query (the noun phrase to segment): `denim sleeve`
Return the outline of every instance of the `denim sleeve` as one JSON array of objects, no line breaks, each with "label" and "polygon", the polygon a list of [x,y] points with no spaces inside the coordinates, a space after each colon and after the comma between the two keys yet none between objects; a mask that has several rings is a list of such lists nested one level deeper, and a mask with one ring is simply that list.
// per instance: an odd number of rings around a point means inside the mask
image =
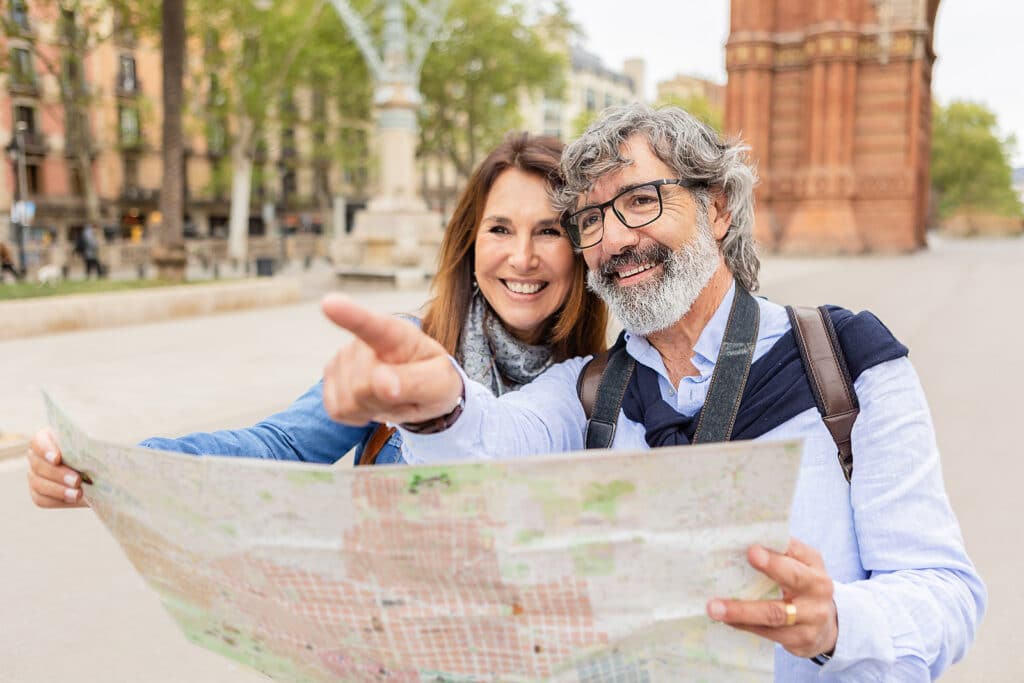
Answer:
[{"label": "denim sleeve", "polygon": [[149,438],[139,444],[144,447],[190,454],[201,454],[248,457],[330,464],[336,462],[354,446],[363,442],[372,432],[374,424],[355,427],[339,424],[330,419],[324,409],[322,398],[322,382],[318,382],[286,409],[246,429],[216,431],[209,433],[194,433],[178,438]]}]

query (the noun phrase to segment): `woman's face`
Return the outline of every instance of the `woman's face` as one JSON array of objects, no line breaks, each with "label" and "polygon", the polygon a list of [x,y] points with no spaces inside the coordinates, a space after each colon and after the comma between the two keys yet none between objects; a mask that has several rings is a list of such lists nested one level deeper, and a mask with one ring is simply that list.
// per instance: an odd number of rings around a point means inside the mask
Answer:
[{"label": "woman's face", "polygon": [[498,176],[489,193],[475,239],[475,274],[481,292],[509,331],[523,342],[538,343],[549,319],[563,304],[571,289],[576,256],[567,237],[558,222],[558,216],[549,199],[547,183],[541,176],[510,167]]}]

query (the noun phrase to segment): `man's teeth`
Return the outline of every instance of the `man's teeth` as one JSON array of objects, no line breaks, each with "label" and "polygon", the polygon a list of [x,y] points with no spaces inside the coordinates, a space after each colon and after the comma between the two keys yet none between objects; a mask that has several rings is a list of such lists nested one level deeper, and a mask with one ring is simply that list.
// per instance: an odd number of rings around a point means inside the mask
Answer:
[{"label": "man's teeth", "polygon": [[507,288],[516,293],[525,294],[532,294],[538,292],[543,288],[543,284],[539,283],[524,283],[508,281],[504,281]]},{"label": "man's teeth", "polygon": [[618,274],[619,278],[622,279],[632,276],[647,270],[654,267],[654,264],[645,264],[637,267],[631,270],[625,271],[620,271]]}]

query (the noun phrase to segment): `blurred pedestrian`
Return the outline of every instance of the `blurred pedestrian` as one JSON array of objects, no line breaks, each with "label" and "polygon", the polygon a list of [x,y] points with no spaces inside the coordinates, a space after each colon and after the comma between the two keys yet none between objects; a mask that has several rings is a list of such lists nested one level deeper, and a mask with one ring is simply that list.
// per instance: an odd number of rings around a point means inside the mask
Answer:
[{"label": "blurred pedestrian", "polygon": [[16,267],[13,253],[9,246],[4,242],[0,242],[0,281],[4,279],[4,274],[9,273],[17,280],[20,281],[23,275],[18,271]]},{"label": "blurred pedestrian", "polygon": [[99,244],[94,229],[92,225],[86,225],[81,237],[81,254],[85,262],[87,280],[94,270],[98,279],[104,274],[99,259]]}]

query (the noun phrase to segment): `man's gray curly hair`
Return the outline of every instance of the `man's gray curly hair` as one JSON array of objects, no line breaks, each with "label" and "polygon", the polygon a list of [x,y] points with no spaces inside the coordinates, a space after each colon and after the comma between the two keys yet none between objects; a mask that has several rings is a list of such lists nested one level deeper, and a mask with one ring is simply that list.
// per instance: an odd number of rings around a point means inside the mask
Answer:
[{"label": "man's gray curly hair", "polygon": [[[758,289],[759,260],[753,238],[754,208],[753,188],[757,180],[756,173],[748,160],[749,147],[738,139],[726,141],[712,128],[676,106],[656,109],[645,105],[634,104],[609,108],[575,141],[565,148],[560,162],[566,185],[555,198],[559,211],[572,212],[577,208],[579,197],[587,192],[600,177],[631,163],[620,156],[620,148],[633,134],[645,136],[656,156],[673,169],[679,178],[696,182],[723,191],[731,217],[731,225],[720,245],[726,265],[739,282],[751,292]],[[707,210],[712,195],[705,189],[694,189],[693,193],[700,206]]]}]

